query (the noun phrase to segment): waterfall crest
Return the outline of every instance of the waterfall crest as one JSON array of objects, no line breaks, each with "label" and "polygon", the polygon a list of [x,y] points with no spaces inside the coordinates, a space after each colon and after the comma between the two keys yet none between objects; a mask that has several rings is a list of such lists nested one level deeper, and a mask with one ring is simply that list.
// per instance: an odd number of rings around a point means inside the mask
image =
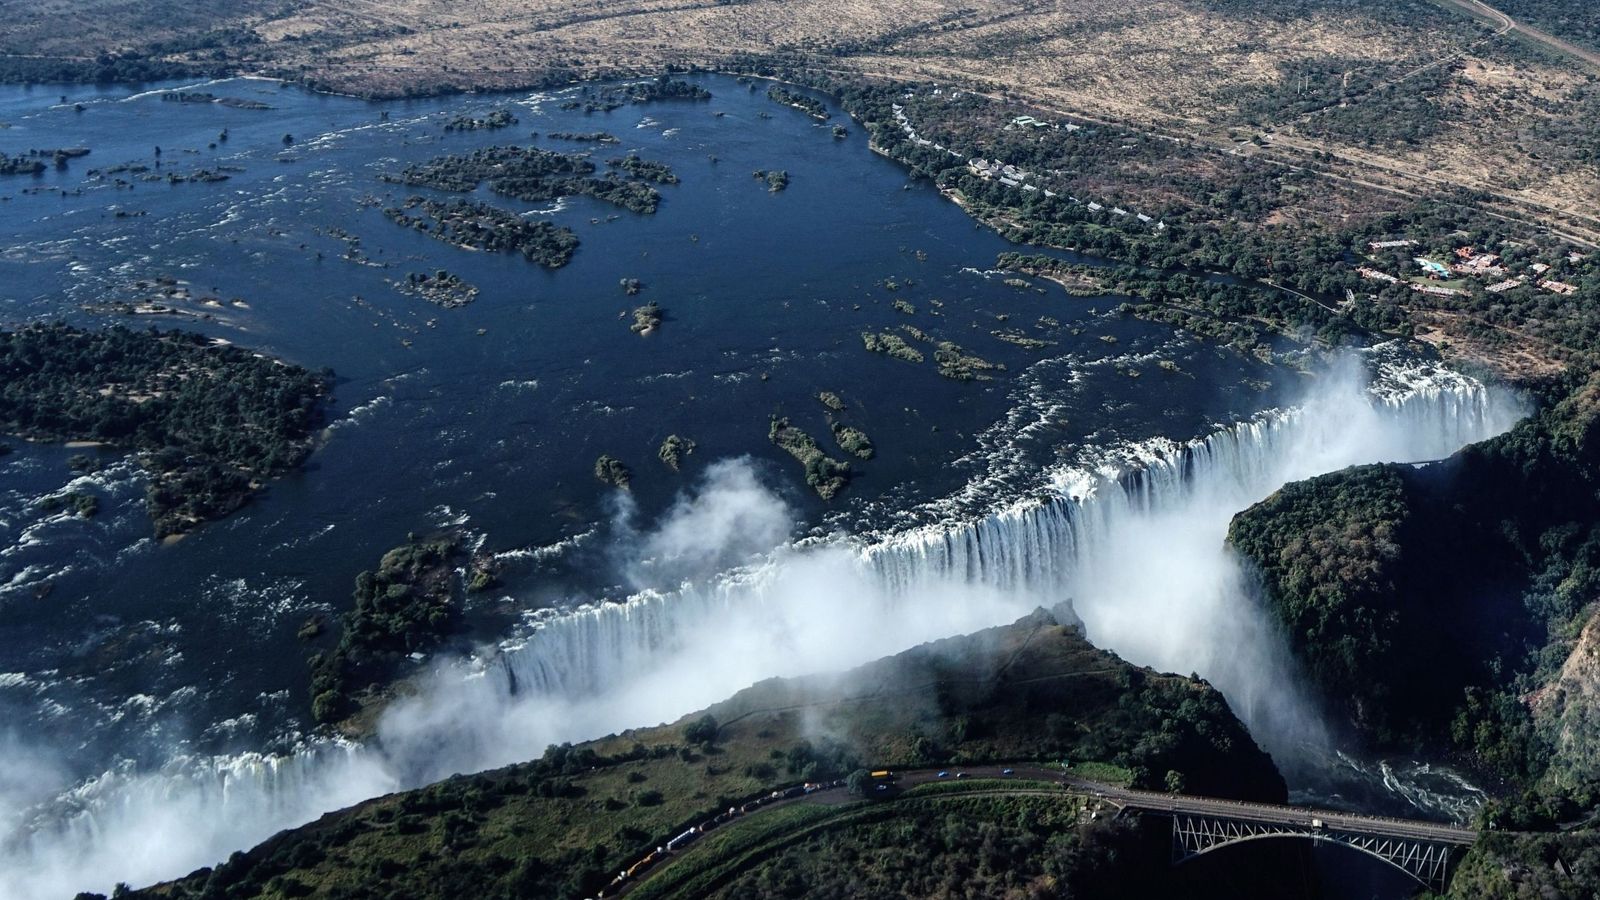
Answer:
[{"label": "waterfall crest", "polygon": [[0,896],[27,898],[109,887],[95,879],[145,883],[210,864],[279,830],[376,794],[537,756],[548,743],[581,740],[690,713],[763,678],[849,668],[930,640],[1013,621],[1040,605],[1072,610],[1093,642],[1142,665],[1205,676],[1218,686],[1269,750],[1318,737],[1315,717],[1295,691],[1282,643],[1255,603],[1250,576],[1223,543],[1230,516],[1288,482],[1362,462],[1434,460],[1509,428],[1524,412],[1514,397],[1453,373],[1381,366],[1376,389],[1352,378],[1331,379],[1298,407],[1264,413],[1189,442],[1160,440],[1085,451],[1079,460],[1043,474],[1040,489],[977,518],[929,525],[868,540],[839,538],[785,544],[755,563],[718,575],[558,614],[469,662],[437,669],[413,696],[392,706],[368,747],[312,739],[291,755],[176,760],[160,773],[109,772],[64,794],[41,810],[0,812],[0,826],[12,831],[0,846]]}]

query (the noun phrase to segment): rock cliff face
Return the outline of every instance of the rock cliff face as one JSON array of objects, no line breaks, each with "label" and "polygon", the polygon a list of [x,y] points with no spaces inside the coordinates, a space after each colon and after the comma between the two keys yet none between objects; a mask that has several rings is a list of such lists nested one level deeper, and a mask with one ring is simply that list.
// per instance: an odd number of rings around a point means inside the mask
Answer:
[{"label": "rock cliff face", "polygon": [[1538,731],[1551,747],[1551,760],[1545,777],[1557,788],[1572,789],[1600,779],[1600,612],[1588,621],[1555,679],[1530,698]]},{"label": "rock cliff face", "polygon": [[1422,467],[1395,465],[1354,468],[1292,485],[1234,518],[1229,541],[1261,571],[1267,601],[1316,685],[1367,734],[1382,743],[1454,742],[1510,776],[1534,781],[1542,749],[1531,748],[1530,685],[1548,684],[1535,703],[1543,730],[1577,754],[1595,705],[1597,625],[1585,628],[1600,593],[1600,440],[1595,438],[1600,385],[1592,381],[1500,437],[1469,446],[1447,460]]}]

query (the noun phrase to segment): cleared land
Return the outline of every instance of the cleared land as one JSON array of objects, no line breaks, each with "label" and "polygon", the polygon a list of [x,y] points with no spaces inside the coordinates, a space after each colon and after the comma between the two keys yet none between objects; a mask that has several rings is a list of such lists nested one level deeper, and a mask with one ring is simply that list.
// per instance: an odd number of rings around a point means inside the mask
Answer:
[{"label": "cleared land", "polygon": [[[1489,192],[1519,213],[1599,239],[1600,172],[1586,150],[1600,104],[1588,80],[1600,66],[1594,54],[1472,0],[1318,3],[1307,0],[1141,0],[1109,6],[1096,0],[827,2],[634,0],[492,0],[467,6],[434,0],[317,0],[291,5],[233,3],[224,15],[159,2],[138,6],[116,2],[23,4],[0,2],[9,24],[0,55],[86,57],[137,52],[159,60],[267,73],[350,93],[390,96],[455,89],[529,86],[578,77],[657,70],[666,65],[728,65],[735,56],[753,54],[814,69],[947,84],[1028,99],[1042,108],[1148,127],[1152,132],[1231,147],[1258,134],[1267,138],[1249,149],[1349,180],[1416,194],[1457,186]],[[1389,141],[1383,133],[1398,117],[1424,124]]]}]

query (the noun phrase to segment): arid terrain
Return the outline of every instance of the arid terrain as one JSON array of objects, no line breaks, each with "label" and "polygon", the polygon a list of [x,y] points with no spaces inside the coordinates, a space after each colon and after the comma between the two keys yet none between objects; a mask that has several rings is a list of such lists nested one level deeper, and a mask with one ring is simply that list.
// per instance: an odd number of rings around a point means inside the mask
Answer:
[{"label": "arid terrain", "polygon": [[289,77],[335,91],[384,96],[461,89],[528,86],[554,79],[659,69],[666,65],[724,66],[742,54],[814,69],[957,85],[1029,101],[1046,110],[1112,120],[1164,134],[1276,156],[1350,182],[1421,195],[1455,186],[1493,193],[1509,214],[1545,221],[1588,243],[1600,238],[1600,173],[1586,147],[1593,145],[1597,56],[1473,2],[1311,3],[1306,0],[1143,0],[1111,6],[1094,0],[823,2],[678,2],[674,0],[490,0],[466,5],[429,0],[310,0],[291,4],[232,3],[226,16],[165,4],[0,4],[11,24],[0,44],[7,55],[79,57],[134,52]]}]

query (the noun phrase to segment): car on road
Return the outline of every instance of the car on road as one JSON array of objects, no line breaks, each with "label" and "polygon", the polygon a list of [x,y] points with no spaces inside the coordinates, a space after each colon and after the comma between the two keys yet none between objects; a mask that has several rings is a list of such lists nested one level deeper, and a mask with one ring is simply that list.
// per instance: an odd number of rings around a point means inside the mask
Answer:
[{"label": "car on road", "polygon": [[1014,774],[1014,770],[1011,768],[1006,768],[1001,771],[1001,774],[1009,776]]},{"label": "car on road", "polygon": [[949,775],[948,771],[938,771],[936,778],[945,778]]},{"label": "car on road", "polygon": [[961,779],[966,777],[966,772],[958,772],[956,776],[957,779]]}]

